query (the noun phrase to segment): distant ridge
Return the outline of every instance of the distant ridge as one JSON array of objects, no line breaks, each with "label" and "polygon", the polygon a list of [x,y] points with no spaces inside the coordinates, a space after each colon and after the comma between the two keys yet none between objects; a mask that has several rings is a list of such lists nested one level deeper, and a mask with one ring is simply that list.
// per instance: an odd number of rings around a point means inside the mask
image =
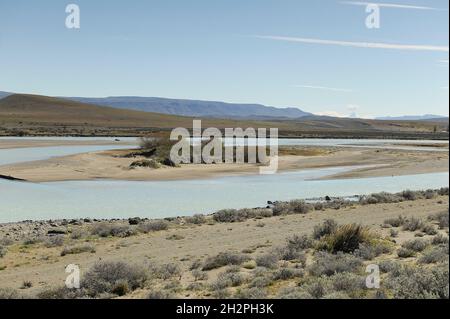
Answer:
[{"label": "distant ridge", "polygon": [[323,137],[346,138],[407,138],[448,139],[448,123],[440,123],[428,121],[384,121],[361,119],[325,117],[315,116],[305,116],[295,119],[250,120],[246,119],[222,119],[202,117],[190,117],[115,108],[106,106],[101,106],[59,98],[45,96],[21,94],[13,94],[0,100],[0,135],[22,136],[29,135],[91,136],[142,136],[147,135],[151,132],[167,132],[176,127],[192,128],[193,118],[203,118],[202,127],[216,127],[220,129],[237,127],[248,128],[279,128],[279,136],[290,137]]},{"label": "distant ridge", "polygon": [[2,99],[8,96],[12,95],[12,93],[6,92],[4,92],[0,91],[0,99]]},{"label": "distant ridge", "polygon": [[425,120],[432,121],[434,120],[439,121],[443,121],[447,120],[448,122],[448,117],[440,116],[439,115],[425,114],[426,115],[410,116],[390,117],[380,117],[375,119],[380,120],[399,121],[421,121]]},{"label": "distant ridge", "polygon": [[254,120],[281,119],[296,119],[312,115],[297,108],[279,108],[256,104],[245,104],[229,103],[213,101],[190,100],[184,99],[175,99],[152,97],[132,97],[120,96],[118,97],[96,98],[74,97],[64,97],[67,99],[84,103],[98,105],[107,106],[117,108],[173,115],[230,119],[250,119]]}]

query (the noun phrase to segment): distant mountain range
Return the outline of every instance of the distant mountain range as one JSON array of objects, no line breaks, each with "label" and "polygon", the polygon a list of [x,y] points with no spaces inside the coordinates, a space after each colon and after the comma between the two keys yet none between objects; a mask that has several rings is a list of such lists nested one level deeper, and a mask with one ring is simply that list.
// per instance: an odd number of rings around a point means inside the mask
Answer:
[{"label": "distant mountain range", "polygon": [[427,114],[426,115],[412,116],[388,117],[380,117],[375,119],[379,120],[400,121],[443,121],[447,120],[448,122],[448,117],[441,116],[437,115]]},{"label": "distant mountain range", "polygon": [[295,119],[312,115],[297,108],[279,108],[256,104],[243,104],[208,101],[146,97],[118,97],[96,98],[72,97],[66,97],[64,98],[83,103],[125,109],[173,115],[214,118],[237,119],[249,119],[258,120],[279,118],[280,119]]},{"label": "distant mountain range", "polygon": [[[284,108],[279,108],[257,104],[243,104],[212,101],[161,98],[155,97],[133,97],[119,96],[117,97],[96,98],[76,97],[60,97],[60,98],[85,104],[110,107],[115,109],[130,110],[171,115],[220,119],[255,120],[294,120],[315,118],[317,119],[322,118],[294,107]],[[427,114],[419,116],[380,117],[375,120],[392,121],[417,121],[448,122],[448,118],[438,115]],[[0,100],[13,94],[14,93],[0,92]]]},{"label": "distant mountain range", "polygon": [[4,98],[10,95],[12,95],[12,93],[4,92],[0,91],[0,99]]},{"label": "distant mountain range", "polygon": [[[139,136],[146,135],[150,132],[166,132],[176,127],[192,128],[192,120],[196,117],[191,117],[102,106],[79,102],[68,99],[34,95],[20,94],[14,94],[0,99],[0,134],[13,135],[64,135],[87,136]],[[444,132],[448,126],[446,122],[439,123],[431,121],[386,121],[318,116],[311,115],[293,119],[275,119],[260,121],[253,119],[219,119],[202,116],[196,118],[202,118],[204,127],[230,128],[235,127],[279,128],[280,136],[311,137],[358,138],[448,138],[448,134]]]}]

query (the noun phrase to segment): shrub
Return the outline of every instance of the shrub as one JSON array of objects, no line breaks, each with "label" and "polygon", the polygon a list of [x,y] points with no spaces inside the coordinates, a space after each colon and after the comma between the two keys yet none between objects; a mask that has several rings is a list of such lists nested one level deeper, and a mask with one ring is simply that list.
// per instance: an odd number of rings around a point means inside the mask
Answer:
[{"label": "shrub", "polygon": [[319,299],[333,292],[332,284],[329,278],[323,277],[320,277],[316,278],[312,278],[307,282],[303,285],[300,287],[303,289],[313,298]]},{"label": "shrub", "polygon": [[414,250],[402,247],[397,251],[397,255],[401,258],[408,258],[413,257],[417,254],[416,253]]},{"label": "shrub", "polygon": [[16,290],[9,288],[0,288],[0,300],[7,300],[20,299],[20,295],[19,294]]},{"label": "shrub", "polygon": [[413,201],[418,199],[422,197],[421,196],[420,192],[410,191],[412,190],[406,190],[401,193],[401,195],[405,200],[409,201]]},{"label": "shrub", "polygon": [[257,219],[268,218],[273,216],[273,211],[270,209],[258,208],[254,208],[256,209],[243,209],[238,212],[247,219]]},{"label": "shrub", "polygon": [[273,284],[273,279],[266,276],[262,277],[263,276],[260,276],[253,278],[249,285],[250,287],[255,288],[262,288],[267,287]]},{"label": "shrub", "polygon": [[426,199],[433,199],[437,197],[438,196],[438,192],[434,190],[426,190],[424,193],[425,200]]},{"label": "shrub", "polygon": [[302,277],[304,274],[302,270],[296,269],[286,268],[282,268],[278,270],[273,274],[273,280],[287,280],[298,277]]},{"label": "shrub", "polygon": [[241,286],[244,282],[244,276],[239,273],[232,273],[226,272],[218,275],[217,279],[210,286],[211,290],[215,291],[224,289],[230,287],[236,287]]},{"label": "shrub", "polygon": [[445,212],[438,213],[430,217],[433,220],[437,221],[440,229],[448,228],[449,226],[449,211]]},{"label": "shrub", "polygon": [[221,299],[226,299],[230,297],[231,295],[230,291],[227,289],[222,289],[220,290],[214,291],[212,295],[214,297],[212,298]]},{"label": "shrub", "polygon": [[82,244],[84,245],[80,245],[69,247],[65,247],[61,253],[61,256],[64,256],[72,254],[79,254],[88,252],[91,253],[95,253],[96,251],[94,246],[90,244]]},{"label": "shrub", "polygon": [[156,300],[177,299],[175,298],[176,296],[172,292],[165,290],[153,290],[147,295],[147,299]]},{"label": "shrub", "polygon": [[403,226],[403,230],[408,231],[416,231],[422,228],[424,225],[423,221],[417,218],[413,217],[412,218],[407,220],[404,224]]},{"label": "shrub", "polygon": [[23,245],[28,246],[37,244],[42,242],[45,240],[41,237],[27,237],[29,238],[25,238],[23,242]]},{"label": "shrub", "polygon": [[190,217],[185,217],[185,222],[189,224],[193,224],[198,225],[204,224],[206,221],[206,217],[204,215],[198,214]]},{"label": "shrub", "polygon": [[434,267],[433,269],[410,267],[404,267],[396,276],[390,275],[387,283],[392,292],[394,299],[449,299],[449,273],[448,264],[441,267]]},{"label": "shrub", "polygon": [[59,247],[63,245],[64,243],[64,236],[62,235],[58,235],[56,236],[52,236],[47,239],[44,244],[47,248],[55,247]]},{"label": "shrub", "polygon": [[224,223],[228,223],[241,222],[246,220],[247,219],[246,215],[239,211],[234,209],[224,209],[226,210],[221,210],[215,213],[214,212],[213,219],[217,222]]},{"label": "shrub", "polygon": [[278,254],[274,253],[267,253],[256,258],[256,262],[257,266],[261,267],[270,268],[276,268],[279,258]]},{"label": "shrub", "polygon": [[89,296],[94,297],[107,293],[117,295],[124,291],[124,285],[126,285],[127,292],[143,287],[148,278],[146,272],[142,269],[138,267],[129,265],[123,262],[99,262],[90,269],[88,271],[84,276],[81,284]]},{"label": "shrub", "polygon": [[278,259],[286,261],[293,261],[295,260],[300,262],[303,264],[307,263],[306,262],[306,256],[304,252],[300,250],[295,249],[295,247],[289,246],[288,244],[288,246],[277,249],[276,252],[275,256]]},{"label": "shrub", "polygon": [[290,288],[285,288],[280,290],[277,296],[280,299],[303,300],[315,299],[314,298],[314,297],[306,291],[304,289],[296,287],[288,287]]},{"label": "shrub", "polygon": [[295,200],[290,202],[289,203],[289,213],[294,214],[306,214],[310,212],[313,208],[313,206],[312,205],[307,203],[303,200]]},{"label": "shrub", "polygon": [[100,223],[95,225],[94,225],[91,230],[91,234],[94,235],[101,237],[111,237],[109,236],[116,237],[128,237],[132,236],[136,234],[135,230],[133,229],[128,225],[117,225],[106,223]]},{"label": "shrub", "polygon": [[234,297],[237,299],[249,300],[266,299],[267,297],[267,293],[265,289],[255,288],[251,288],[249,289],[239,289],[236,293]]},{"label": "shrub", "polygon": [[0,237],[0,246],[9,246],[13,244],[15,242],[11,239],[6,237],[2,237],[1,239]]},{"label": "shrub", "polygon": [[363,196],[360,200],[360,204],[365,205],[377,204],[382,203],[397,203],[402,201],[403,200],[400,196],[396,194],[392,194],[384,192],[380,192],[382,193],[375,193],[368,196]]},{"label": "shrub", "polygon": [[300,236],[299,235],[295,235],[287,239],[287,247],[296,250],[300,250],[309,249],[313,247],[314,245],[314,240],[308,236],[304,235]]},{"label": "shrub", "polygon": [[428,223],[424,223],[424,224],[421,229],[422,232],[428,235],[432,236],[437,234],[438,232],[434,226]]},{"label": "shrub", "polygon": [[319,211],[325,210],[325,204],[322,202],[317,202],[315,203],[314,204],[314,210]]},{"label": "shrub", "polygon": [[168,280],[174,277],[177,277],[181,275],[181,269],[179,265],[171,263],[167,263],[169,264],[165,264],[158,266],[154,266],[150,267],[152,272],[153,276],[159,279],[166,280]]},{"label": "shrub", "polygon": [[334,232],[322,238],[320,244],[320,248],[328,251],[333,253],[342,252],[347,253],[351,253],[359,248],[360,244],[367,243],[372,237],[367,228],[354,224],[350,224],[341,226]]},{"label": "shrub", "polygon": [[449,237],[447,236],[441,235],[443,234],[438,234],[432,239],[432,243],[433,245],[448,244],[449,242]]},{"label": "shrub", "polygon": [[7,248],[3,246],[0,245],[0,258],[2,258],[6,255],[7,251]]},{"label": "shrub", "polygon": [[157,169],[161,168],[162,165],[157,160],[153,159],[149,160],[141,160],[135,161],[130,164],[130,168],[134,168],[138,167],[149,168]]},{"label": "shrub", "polygon": [[156,221],[145,222],[147,223],[142,223],[138,226],[138,230],[141,232],[146,234],[152,232],[167,230],[169,227],[169,223],[163,220],[154,220]]},{"label": "shrub", "polygon": [[25,280],[24,282],[23,280],[22,287],[20,288],[24,289],[28,289],[33,287],[33,283],[30,281],[29,280]]},{"label": "shrub", "polygon": [[395,229],[391,229],[390,232],[390,236],[393,238],[397,238],[399,234],[399,231]]},{"label": "shrub", "polygon": [[337,273],[348,272],[355,272],[362,266],[362,260],[352,255],[340,253],[336,254],[330,254],[326,252],[317,252],[315,256],[315,260],[313,264],[308,267],[308,271],[311,275],[316,276],[331,276]]},{"label": "shrub", "polygon": [[400,217],[388,219],[384,221],[384,224],[389,225],[393,227],[398,227],[402,226],[406,223],[407,219],[405,217],[401,216],[398,216]]},{"label": "shrub", "polygon": [[443,196],[449,196],[449,189],[447,186],[446,188],[442,188],[439,190],[438,191],[438,195]]},{"label": "shrub", "polygon": [[414,240],[408,241],[403,244],[402,247],[416,252],[420,252],[424,250],[429,246],[429,242],[426,240],[420,239],[416,239]]},{"label": "shrub", "polygon": [[372,260],[377,257],[383,254],[387,254],[391,252],[393,250],[392,246],[393,245],[386,241],[377,240],[379,241],[374,241],[370,243],[366,243],[360,244],[359,248],[354,252],[355,256],[357,256],[365,260]]},{"label": "shrub", "polygon": [[314,227],[313,236],[315,239],[319,239],[325,236],[335,232],[337,230],[338,226],[337,222],[331,219],[327,219],[322,225],[318,225]]},{"label": "shrub", "polygon": [[335,291],[342,292],[346,292],[351,295],[353,295],[359,291],[357,290],[362,290],[366,289],[366,277],[350,273],[338,273],[331,277],[330,278],[333,287]]},{"label": "shrub", "polygon": [[192,274],[194,278],[195,281],[203,281],[208,279],[208,273],[200,270],[198,269],[194,269],[192,272]]},{"label": "shrub", "polygon": [[81,230],[75,230],[70,234],[70,238],[74,240],[77,240],[82,238],[86,236],[85,232]]},{"label": "shrub", "polygon": [[227,252],[222,252],[224,253],[220,253],[216,256],[207,258],[202,268],[203,271],[208,271],[214,269],[220,268],[225,266],[234,265],[240,265],[244,262],[249,260],[250,258],[242,254]]},{"label": "shrub", "polygon": [[38,299],[42,299],[49,300],[49,299],[56,300],[69,300],[87,298],[86,291],[83,289],[71,289],[64,287],[59,287],[57,288],[51,288],[38,293],[37,297]]},{"label": "shrub", "polygon": [[419,263],[424,264],[429,264],[445,262],[449,260],[449,253],[448,246],[441,246],[439,247],[435,247],[432,249],[424,253],[424,255],[419,259]]},{"label": "shrub", "polygon": [[389,260],[384,260],[379,263],[379,267],[381,272],[385,273],[398,272],[402,267],[400,263],[395,261]]}]

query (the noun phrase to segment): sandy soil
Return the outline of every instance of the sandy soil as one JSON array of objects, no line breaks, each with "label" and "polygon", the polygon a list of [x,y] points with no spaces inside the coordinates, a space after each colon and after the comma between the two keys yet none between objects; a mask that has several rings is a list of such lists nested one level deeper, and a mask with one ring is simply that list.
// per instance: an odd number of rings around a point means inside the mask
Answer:
[{"label": "sandy soil", "polygon": [[[177,180],[210,178],[220,176],[247,175],[258,174],[259,170],[259,165],[243,164],[189,165],[183,165],[179,168],[172,168],[164,167],[159,169],[143,168],[129,169],[130,164],[140,158],[127,158],[119,157],[127,151],[107,151],[81,154],[40,161],[10,165],[0,167],[0,175],[11,176],[33,182],[42,182],[76,180],[112,179],[117,180]],[[325,155],[307,156],[299,156],[293,155],[281,156],[279,160],[279,171],[346,166],[352,166],[371,165],[367,168],[358,169],[331,177],[332,178],[350,178],[384,176],[390,176],[439,172],[447,172],[449,167],[448,152],[434,152],[345,148],[326,148]]]},{"label": "sandy soil", "polygon": [[[448,211],[448,196],[433,199],[399,203],[349,207],[339,210],[328,210],[302,215],[293,215],[268,218],[261,220],[249,220],[241,223],[229,224],[205,224],[200,226],[186,225],[175,226],[166,231],[126,238],[91,239],[91,243],[95,245],[96,253],[85,253],[60,257],[62,247],[46,248],[42,245],[30,246],[17,245],[10,247],[5,257],[0,260],[0,287],[20,288],[24,280],[30,280],[34,287],[28,290],[31,294],[48,286],[63,285],[66,277],[65,268],[68,264],[79,264],[82,272],[100,260],[107,261],[125,261],[138,264],[153,262],[160,263],[179,263],[185,271],[181,280],[186,280],[185,276],[189,276],[188,268],[193,261],[225,251],[240,251],[251,248],[256,256],[284,243],[286,238],[295,234],[310,234],[314,226],[331,217],[341,224],[356,223],[372,227],[383,234],[388,234],[389,230],[380,227],[384,220],[401,215],[409,217],[425,218],[433,214]],[[29,224],[14,224],[0,225],[0,239],[5,233],[22,232],[27,228],[32,229],[41,226],[37,223]],[[410,233],[407,237],[399,237],[397,241],[403,241],[414,238],[414,233]],[[174,234],[181,236],[182,240],[171,240],[167,238]],[[79,226],[88,229],[92,224],[86,224]]]}]

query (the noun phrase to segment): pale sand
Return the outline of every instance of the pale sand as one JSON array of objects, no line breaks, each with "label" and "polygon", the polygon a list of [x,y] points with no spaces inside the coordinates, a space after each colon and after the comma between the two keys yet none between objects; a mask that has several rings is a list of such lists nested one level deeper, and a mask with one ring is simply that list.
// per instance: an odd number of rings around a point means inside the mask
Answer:
[{"label": "pale sand", "polygon": [[[35,292],[54,285],[62,286],[66,277],[65,267],[70,264],[79,264],[82,273],[99,261],[125,261],[129,263],[141,265],[151,262],[161,263],[179,263],[183,270],[182,282],[189,278],[188,267],[196,260],[227,251],[239,251],[258,247],[252,256],[257,256],[285,243],[285,239],[295,234],[311,234],[313,227],[330,218],[335,219],[339,224],[359,223],[370,227],[387,236],[390,230],[379,227],[386,219],[396,217],[401,214],[406,217],[425,218],[434,214],[448,211],[448,196],[433,199],[399,203],[349,207],[339,210],[316,211],[306,215],[292,215],[268,218],[261,220],[249,220],[241,223],[204,225],[199,226],[185,225],[164,231],[122,239],[118,238],[97,239],[92,241],[96,249],[96,254],[85,253],[77,255],[60,256],[62,247],[46,248],[41,245],[34,247],[22,248],[18,245],[11,247],[5,257],[0,260],[0,267],[7,267],[0,271],[0,287],[19,288],[25,279],[33,282],[33,287],[26,292]],[[185,237],[181,240],[168,240],[167,237],[174,234]],[[414,238],[414,233],[410,232],[406,238],[397,238],[398,242]],[[0,235],[9,229],[0,227]],[[16,227],[15,223],[2,227]],[[257,226],[263,221],[264,227]],[[81,227],[89,227],[88,223]]]},{"label": "pale sand", "polygon": [[[86,153],[40,161],[10,165],[0,167],[0,175],[11,176],[33,182],[43,182],[77,180],[93,180],[98,179],[148,181],[200,179],[224,176],[250,175],[259,174],[259,166],[250,164],[183,165],[179,168],[164,167],[159,169],[143,168],[129,169],[130,164],[141,158],[124,158],[116,156],[128,151],[105,151],[101,152]],[[441,172],[448,172],[449,164],[449,157],[447,152],[436,152],[343,148],[328,149],[329,153],[325,155],[313,156],[297,156],[291,155],[279,157],[279,171],[298,170],[333,167],[370,165],[372,167],[360,169],[330,177],[331,178],[350,178],[405,175]]]}]

